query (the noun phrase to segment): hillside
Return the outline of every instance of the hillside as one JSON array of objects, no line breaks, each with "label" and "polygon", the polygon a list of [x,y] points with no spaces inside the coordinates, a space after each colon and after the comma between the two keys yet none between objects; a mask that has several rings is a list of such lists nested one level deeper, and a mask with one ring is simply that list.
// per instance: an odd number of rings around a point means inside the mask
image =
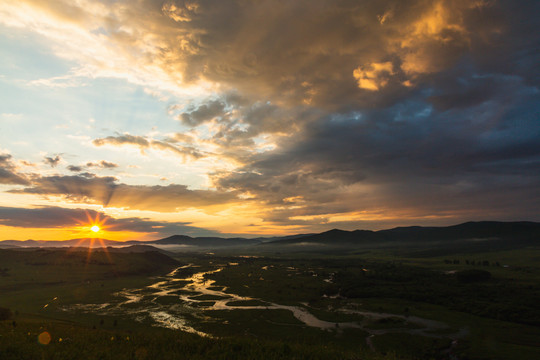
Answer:
[{"label": "hillside", "polygon": [[185,235],[174,235],[162,239],[149,241],[131,241],[121,242],[102,239],[75,239],[63,241],[42,241],[32,240],[20,241],[12,240],[0,241],[0,248],[69,247],[94,248],[120,248],[134,245],[126,252],[141,252],[163,248],[172,251],[179,251],[238,248],[251,249],[255,250],[274,249],[280,247],[308,249],[312,248],[333,247],[353,249],[366,247],[373,248],[382,248],[410,249],[421,248],[425,249],[436,248],[442,251],[475,250],[506,249],[538,244],[540,240],[540,223],[530,222],[504,222],[484,221],[482,222],[469,222],[457,225],[444,227],[423,227],[419,226],[403,227],[376,231],[364,230],[347,231],[335,229],[317,234],[302,234],[279,237],[250,239],[244,238],[192,237]]},{"label": "hillside", "polygon": [[90,252],[86,248],[54,249],[49,248],[45,249],[28,248],[30,249],[0,249],[0,263],[5,270],[4,286],[21,286],[37,282],[66,283],[88,279],[104,279],[135,275],[149,275],[162,274],[179,265],[177,261],[166,255],[156,251],[134,252],[120,252],[116,249],[109,250],[94,250]]},{"label": "hillside", "polygon": [[277,248],[309,250],[334,247],[351,249],[360,248],[374,248],[401,249],[448,252],[463,251],[484,251],[508,249],[540,244],[540,224],[532,222],[489,222],[469,222],[453,226],[443,227],[423,227],[417,226],[405,227],[376,231],[359,230],[347,231],[335,229],[318,234],[291,239],[279,240],[262,244],[263,248]]},{"label": "hillside", "polygon": [[219,247],[242,246],[248,246],[258,244],[261,242],[258,240],[242,238],[231,238],[209,237],[198,237],[194,238],[184,235],[174,235],[163,239],[147,242],[144,244],[165,245],[177,245],[210,248]]}]

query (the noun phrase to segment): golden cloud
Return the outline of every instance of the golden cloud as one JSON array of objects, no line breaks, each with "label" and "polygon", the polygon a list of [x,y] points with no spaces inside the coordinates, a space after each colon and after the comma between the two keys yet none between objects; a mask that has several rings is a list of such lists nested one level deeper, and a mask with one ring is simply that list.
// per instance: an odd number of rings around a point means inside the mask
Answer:
[{"label": "golden cloud", "polygon": [[392,62],[385,62],[383,63],[373,63],[369,65],[364,67],[360,67],[354,70],[353,74],[354,78],[358,80],[358,86],[363,89],[376,91],[383,87],[387,85],[390,76],[394,74]]}]

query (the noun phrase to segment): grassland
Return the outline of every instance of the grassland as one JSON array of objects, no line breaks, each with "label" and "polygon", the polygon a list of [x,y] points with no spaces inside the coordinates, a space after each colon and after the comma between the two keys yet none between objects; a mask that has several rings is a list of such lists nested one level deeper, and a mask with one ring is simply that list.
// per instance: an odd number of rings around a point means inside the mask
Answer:
[{"label": "grassland", "polygon": [[[432,330],[433,336],[463,332],[452,348],[452,355],[467,359],[518,359],[537,358],[540,354],[540,269],[537,262],[540,252],[536,247],[511,251],[454,254],[450,257],[412,257],[405,254],[371,253],[324,256],[312,252],[292,255],[274,254],[266,257],[240,260],[238,266],[227,267],[222,271],[211,275],[218,285],[226,285],[229,292],[284,304],[306,303],[308,309],[321,320],[341,322],[358,320],[355,314],[334,311],[338,309],[364,310],[394,314],[408,318],[418,317],[435,320],[448,325],[446,329]],[[433,353],[433,349],[448,349],[448,340],[454,340],[453,336],[435,338],[410,334],[403,331],[373,337],[372,346],[379,352],[395,351],[399,356],[423,358],[444,358],[443,351]],[[385,323],[374,321],[366,324],[368,329],[397,327],[402,330],[416,327],[410,323]],[[490,273],[490,279],[466,281],[457,276],[472,270]]]},{"label": "grassland", "polygon": [[[84,327],[77,323],[54,320],[32,316],[19,316],[15,327],[11,321],[0,321],[0,354],[3,360],[38,359],[52,359],[56,360],[71,359],[135,359],[139,360],[150,359],[293,359],[388,359],[395,359],[393,355],[383,356],[372,354],[361,355],[336,347],[323,346],[315,344],[290,343],[283,341],[273,341],[243,337],[230,337],[218,339],[202,338],[196,335],[170,330],[151,327],[143,329],[131,329],[121,328],[113,329]],[[41,344],[38,339],[45,333],[50,334],[50,341]]]},{"label": "grassland", "polygon": [[[459,359],[532,359],[540,356],[540,287],[539,248],[528,248],[519,250],[491,252],[455,253],[450,257],[373,251],[356,254],[348,252],[329,254],[307,253],[284,254],[266,253],[254,258],[240,257],[241,253],[230,254],[177,254],[174,261],[157,253],[115,253],[57,250],[0,251],[0,307],[10,309],[10,314],[0,321],[0,359],[70,359],[74,358],[141,359],[167,358],[175,359],[444,359],[453,356]],[[154,323],[116,314],[64,311],[65,306],[76,303],[99,304],[114,301],[114,293],[126,288],[143,288],[160,280],[156,277],[184,264],[194,264],[177,272],[178,279],[218,268],[223,270],[207,274],[206,279],[215,281],[208,288],[255,299],[232,302],[233,306],[254,307],[250,309],[212,310],[212,305],[223,296],[192,294],[200,309],[189,318],[196,330],[212,335],[207,337],[156,327]],[[337,323],[332,329],[321,329],[307,325],[284,309],[264,309],[269,304],[299,307],[323,321]],[[462,279],[457,275],[470,270],[489,272],[489,278]],[[173,305],[178,301],[175,293],[156,299],[156,303]],[[36,339],[44,332],[51,334],[51,341],[45,346]],[[358,328],[339,326],[347,323],[362,324]],[[386,315],[372,318],[373,313]],[[178,281],[179,285],[190,283]]]}]

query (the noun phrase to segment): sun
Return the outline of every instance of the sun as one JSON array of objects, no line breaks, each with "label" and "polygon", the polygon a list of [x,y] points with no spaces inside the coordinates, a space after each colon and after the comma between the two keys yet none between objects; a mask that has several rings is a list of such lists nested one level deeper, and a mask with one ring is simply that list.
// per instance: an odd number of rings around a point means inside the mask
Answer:
[{"label": "sun", "polygon": [[114,228],[114,224],[112,225],[106,223],[110,219],[108,216],[98,212],[92,211],[85,211],[86,219],[73,219],[81,226],[78,229],[83,238],[87,238],[96,239],[99,237],[106,236],[109,234],[110,229]]}]

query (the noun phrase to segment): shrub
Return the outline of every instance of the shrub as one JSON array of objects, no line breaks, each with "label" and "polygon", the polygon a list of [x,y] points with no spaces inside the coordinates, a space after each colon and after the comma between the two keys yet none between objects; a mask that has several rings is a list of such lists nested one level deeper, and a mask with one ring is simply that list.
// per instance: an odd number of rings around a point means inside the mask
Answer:
[{"label": "shrub", "polygon": [[6,308],[4,308],[0,307],[0,320],[7,320],[11,318],[13,314],[12,313],[10,309]]},{"label": "shrub", "polygon": [[489,271],[476,269],[468,269],[470,270],[466,270],[460,271],[456,273],[456,277],[459,281],[467,283],[476,282],[486,281],[490,279],[491,278],[491,274]]}]

